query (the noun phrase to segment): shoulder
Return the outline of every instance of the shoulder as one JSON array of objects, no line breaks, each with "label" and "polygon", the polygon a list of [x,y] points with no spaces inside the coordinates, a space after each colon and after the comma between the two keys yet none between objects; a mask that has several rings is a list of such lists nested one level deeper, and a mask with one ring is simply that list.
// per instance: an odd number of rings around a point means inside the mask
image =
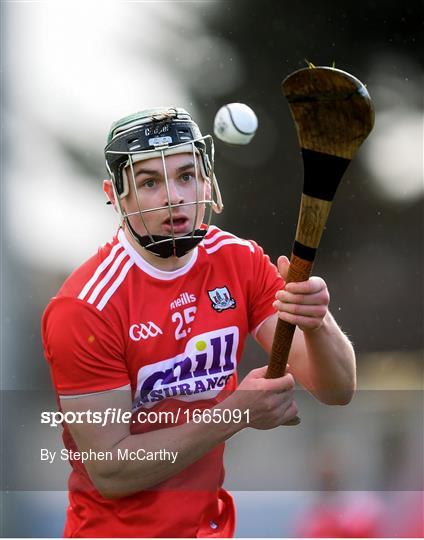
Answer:
[{"label": "shoulder", "polygon": [[241,253],[246,252],[246,255],[255,253],[260,248],[254,241],[241,238],[227,231],[221,229],[215,226],[210,226],[206,235],[200,246],[201,248],[208,256],[218,252],[221,254],[227,255],[233,252]]},{"label": "shoulder", "polygon": [[280,279],[276,265],[272,263],[269,256],[259,244],[252,240],[246,240],[215,226],[211,226],[201,245],[201,251],[204,255],[202,260],[228,273],[232,269],[240,274],[254,279],[259,276],[267,276],[273,279]]},{"label": "shoulder", "polygon": [[203,241],[200,245],[200,253],[203,254],[203,260],[214,265],[234,266],[240,269],[246,270],[250,267],[254,269],[264,264],[270,264],[270,259],[265,253],[262,247],[253,240],[247,240],[215,226],[211,226],[208,231]]},{"label": "shoulder", "polygon": [[111,296],[122,283],[133,263],[130,255],[116,235],[112,241],[105,244],[100,247],[95,255],[91,257],[71,274],[65,281],[57,293],[56,298],[70,298],[77,299],[94,307],[101,311],[104,307]]},{"label": "shoulder", "polygon": [[115,236],[112,241],[100,246],[96,254],[91,257],[69,275],[55,296],[51,298],[43,314],[43,330],[47,323],[55,322],[55,324],[65,325],[75,321],[82,323],[88,319],[101,323],[101,319],[105,322],[102,310],[107,301],[111,297],[111,292],[119,286],[118,279],[122,281],[122,273],[131,258]]}]

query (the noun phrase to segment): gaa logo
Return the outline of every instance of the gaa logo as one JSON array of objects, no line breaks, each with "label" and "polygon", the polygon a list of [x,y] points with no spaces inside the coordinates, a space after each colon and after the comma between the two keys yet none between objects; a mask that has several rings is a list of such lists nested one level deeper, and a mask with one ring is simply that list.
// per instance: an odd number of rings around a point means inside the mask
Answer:
[{"label": "gaa logo", "polygon": [[154,323],[150,320],[147,324],[141,323],[137,324],[133,324],[129,329],[129,337],[134,341],[140,341],[141,339],[145,340],[151,337],[155,337],[159,334],[163,334],[162,330]]}]

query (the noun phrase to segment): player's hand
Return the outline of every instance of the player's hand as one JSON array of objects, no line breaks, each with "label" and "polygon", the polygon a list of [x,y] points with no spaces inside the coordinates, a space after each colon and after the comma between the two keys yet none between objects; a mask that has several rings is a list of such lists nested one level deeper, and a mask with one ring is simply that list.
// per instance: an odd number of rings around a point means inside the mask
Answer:
[{"label": "player's hand", "polygon": [[295,383],[292,375],[288,374],[282,377],[274,379],[265,379],[267,366],[252,370],[242,381],[236,391],[229,399],[233,398],[233,406],[242,410],[249,410],[249,422],[248,427],[265,430],[274,428],[278,426],[286,424],[295,418],[297,414],[297,408],[294,398],[294,391]]},{"label": "player's hand", "polygon": [[[307,332],[319,329],[322,325],[327,314],[330,297],[325,281],[322,278],[314,276],[303,282],[293,282],[286,284],[285,288],[276,293],[276,299],[273,304],[277,312],[279,318],[292,324],[296,325],[302,330]],[[289,260],[284,255],[278,258],[278,269],[283,279],[286,279],[289,266]]]}]

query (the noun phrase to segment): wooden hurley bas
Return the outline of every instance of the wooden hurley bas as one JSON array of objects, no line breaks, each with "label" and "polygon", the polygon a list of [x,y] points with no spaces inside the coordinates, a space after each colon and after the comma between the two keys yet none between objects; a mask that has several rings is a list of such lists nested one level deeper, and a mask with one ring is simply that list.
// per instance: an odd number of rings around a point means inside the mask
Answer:
[{"label": "wooden hurley bas", "polygon": [[[370,97],[364,85],[352,75],[337,69],[328,67],[313,67],[299,70],[288,76],[282,83],[282,92],[288,101],[297,131],[304,167],[304,184],[295,239],[293,246],[287,282],[305,281],[309,278],[320,241],[331,207],[335,193],[345,171],[356,151],[370,132],[374,123],[374,113]],[[275,378],[284,374],[293,337],[295,326],[279,319],[275,334],[266,377]]]}]

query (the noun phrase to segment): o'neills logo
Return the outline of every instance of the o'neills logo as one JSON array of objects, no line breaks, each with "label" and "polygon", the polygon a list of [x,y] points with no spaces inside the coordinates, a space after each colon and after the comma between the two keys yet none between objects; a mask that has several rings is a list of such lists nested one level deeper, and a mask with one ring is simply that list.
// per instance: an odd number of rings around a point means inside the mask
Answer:
[{"label": "o'neills logo", "polygon": [[186,292],[183,292],[178,298],[171,302],[170,307],[171,310],[181,306],[196,302],[197,298],[194,294],[190,294]]},{"label": "o'neills logo", "polygon": [[236,368],[236,355],[239,337],[238,327],[233,326],[194,336],[187,342],[184,353],[171,358],[141,368],[138,373],[137,382],[137,389],[133,405],[133,410],[143,407],[149,408],[161,400],[168,398],[174,398],[186,401],[193,401],[213,398],[223,389]]}]

